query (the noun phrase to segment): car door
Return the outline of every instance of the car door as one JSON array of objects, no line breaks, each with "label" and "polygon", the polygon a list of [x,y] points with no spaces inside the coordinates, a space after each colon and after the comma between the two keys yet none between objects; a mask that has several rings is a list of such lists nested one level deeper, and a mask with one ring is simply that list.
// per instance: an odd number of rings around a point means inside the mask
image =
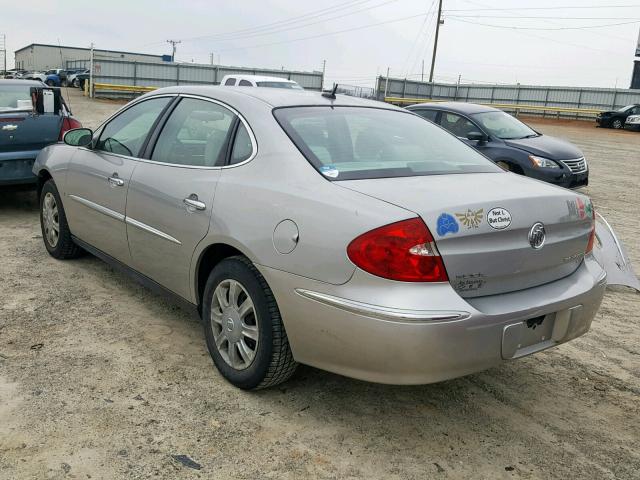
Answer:
[{"label": "car door", "polygon": [[126,216],[128,240],[134,268],[163,286],[185,298],[191,298],[191,284],[189,277],[192,256],[196,246],[208,232],[215,193],[221,167],[226,161],[229,154],[231,140],[238,123],[238,117],[233,110],[214,100],[185,96],[158,129],[157,139],[147,147],[147,161],[140,161],[133,174],[128,193]]},{"label": "car door", "polygon": [[117,115],[112,119],[97,133],[91,148],[78,148],[70,160],[65,188],[65,209],[71,230],[75,236],[94,247],[124,263],[130,263],[130,254],[126,235],[125,218],[126,195],[132,173],[136,165],[136,160],[148,138],[153,126],[162,112],[175,97],[166,96],[138,102]]}]

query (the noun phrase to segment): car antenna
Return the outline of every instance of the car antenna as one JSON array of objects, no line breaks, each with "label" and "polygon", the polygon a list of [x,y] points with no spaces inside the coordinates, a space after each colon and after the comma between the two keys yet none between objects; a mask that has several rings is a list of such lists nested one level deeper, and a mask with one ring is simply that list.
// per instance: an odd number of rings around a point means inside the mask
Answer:
[{"label": "car antenna", "polygon": [[332,99],[333,100],[337,99],[336,98],[336,93],[338,86],[337,82],[336,84],[335,82],[333,88],[331,92],[323,92],[322,95],[323,97]]}]

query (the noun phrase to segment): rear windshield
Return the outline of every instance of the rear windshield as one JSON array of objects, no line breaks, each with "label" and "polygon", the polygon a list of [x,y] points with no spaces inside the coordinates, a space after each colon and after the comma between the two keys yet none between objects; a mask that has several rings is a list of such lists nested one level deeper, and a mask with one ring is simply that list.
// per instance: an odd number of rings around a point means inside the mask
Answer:
[{"label": "rear windshield", "polygon": [[443,129],[411,113],[385,109],[358,107],[290,107],[273,110],[275,117],[296,146],[317,170],[330,180],[343,180],[398,177],[461,173],[481,173],[502,171],[495,164]]},{"label": "rear windshield", "polygon": [[13,111],[29,111],[33,109],[29,86],[17,85],[0,85],[0,112]]},{"label": "rear windshield", "polygon": [[302,87],[295,83],[288,82],[270,81],[260,81],[256,83],[260,87],[282,88],[289,89],[297,89],[302,90]]}]

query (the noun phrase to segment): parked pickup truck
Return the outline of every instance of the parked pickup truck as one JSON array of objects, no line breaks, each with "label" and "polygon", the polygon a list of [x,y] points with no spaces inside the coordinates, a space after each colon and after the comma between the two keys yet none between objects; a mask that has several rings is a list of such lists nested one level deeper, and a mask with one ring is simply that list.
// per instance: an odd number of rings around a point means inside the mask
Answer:
[{"label": "parked pickup truck", "polygon": [[32,172],[33,163],[40,150],[46,146],[61,140],[67,130],[81,127],[80,122],[73,118],[58,88],[47,87],[38,81],[18,80],[0,80],[0,187],[8,185],[22,185],[35,184],[37,179]]}]

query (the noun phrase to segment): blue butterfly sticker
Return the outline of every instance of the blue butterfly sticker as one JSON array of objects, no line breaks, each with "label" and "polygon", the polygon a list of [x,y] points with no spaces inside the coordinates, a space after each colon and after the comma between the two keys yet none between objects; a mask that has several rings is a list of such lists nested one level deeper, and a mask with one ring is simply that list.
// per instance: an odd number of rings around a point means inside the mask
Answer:
[{"label": "blue butterfly sticker", "polygon": [[452,215],[446,213],[442,213],[437,220],[437,232],[439,236],[443,236],[449,233],[453,234],[458,233],[459,229],[459,225],[455,219]]}]

